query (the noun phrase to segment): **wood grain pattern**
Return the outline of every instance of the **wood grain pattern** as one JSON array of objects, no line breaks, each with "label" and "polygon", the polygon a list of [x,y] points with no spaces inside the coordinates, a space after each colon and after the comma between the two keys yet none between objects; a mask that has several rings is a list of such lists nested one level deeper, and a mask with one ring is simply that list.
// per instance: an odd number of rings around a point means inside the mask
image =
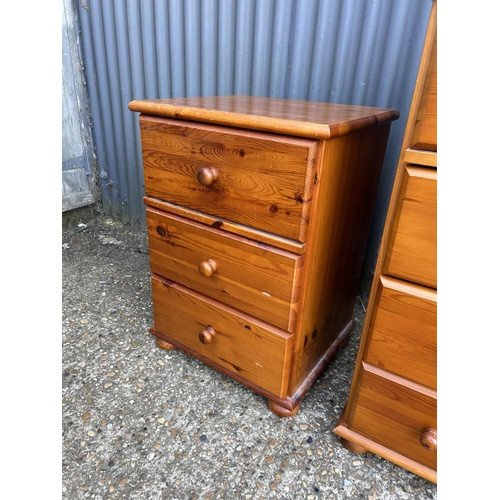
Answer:
[{"label": "wood grain pattern", "polygon": [[399,118],[398,110],[297,100],[237,95],[239,96],[215,96],[146,100],[134,100],[129,105],[130,110],[150,115],[156,115],[180,119],[225,125],[241,128],[318,139],[328,139],[351,133],[365,128],[390,122]]},{"label": "wood grain pattern", "polygon": [[[194,289],[210,297],[261,319],[290,332],[294,332],[297,318],[298,296],[303,257],[233,235],[169,214],[148,207],[146,211],[149,242],[151,270],[155,273]],[[198,268],[199,264],[211,260],[216,263],[216,270],[209,276],[202,276]]]},{"label": "wood grain pattern", "polygon": [[377,290],[378,299],[375,303],[376,310],[371,319],[370,330],[371,334],[370,343],[370,348],[364,358],[367,362],[436,390],[437,384],[437,293],[433,290],[406,283],[386,276],[382,276],[380,286]]},{"label": "wood grain pattern", "polygon": [[391,380],[370,369],[370,365],[364,363],[357,400],[357,410],[350,425],[351,430],[370,437],[381,444],[418,462],[433,469],[437,468],[437,453],[423,447],[420,442],[422,433],[427,427],[437,428],[437,403],[436,398],[426,392],[420,392],[406,386],[398,384]]},{"label": "wood grain pattern", "polygon": [[398,203],[398,208],[393,220],[383,273],[433,288],[437,288],[437,173],[435,169],[409,166],[405,168]]},{"label": "wood grain pattern", "polygon": [[340,333],[352,319],[352,314],[360,276],[377,189],[385,153],[385,146],[390,128],[389,124],[322,142],[317,185],[318,193],[313,213],[304,268],[304,284],[299,309],[299,324],[295,341],[290,394],[295,392]]},{"label": "wood grain pattern", "polygon": [[408,148],[405,153],[404,162],[408,164],[413,164],[420,165],[424,166],[437,167],[437,153],[434,151],[427,151]]},{"label": "wood grain pattern", "polygon": [[[291,356],[293,335],[265,323],[157,275],[153,274],[152,279],[155,328],[178,341],[183,345],[198,352],[203,356],[226,368],[230,372],[235,373],[262,388],[281,398],[285,397]],[[204,344],[199,341],[199,332],[208,327],[214,328],[216,335],[210,344]]]},{"label": "wood grain pattern", "polygon": [[[310,208],[314,194],[314,183],[316,168],[316,142],[309,140],[238,131],[205,125],[182,123],[162,118],[140,116],[146,194],[150,196],[295,240],[305,242],[307,238]],[[217,172],[217,180],[207,187],[199,183],[197,177],[198,170],[205,167],[213,167]]]},{"label": "wood grain pattern", "polygon": [[186,208],[178,205],[146,196],[143,202],[148,206],[154,208],[186,218],[229,233],[241,236],[287,251],[302,255],[305,251],[306,245],[307,244],[285,238],[250,227],[235,223],[222,218]]}]

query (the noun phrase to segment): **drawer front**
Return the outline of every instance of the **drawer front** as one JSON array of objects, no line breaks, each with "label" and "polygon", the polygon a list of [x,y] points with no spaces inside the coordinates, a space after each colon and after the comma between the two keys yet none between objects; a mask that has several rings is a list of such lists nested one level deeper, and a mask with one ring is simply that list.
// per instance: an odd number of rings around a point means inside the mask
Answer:
[{"label": "drawer front", "polygon": [[371,318],[369,346],[364,358],[369,363],[433,389],[437,388],[437,293],[433,290],[410,284],[386,277],[381,277],[373,307],[374,312]]},{"label": "drawer front", "polygon": [[424,433],[428,428],[437,431],[437,401],[435,393],[404,385],[383,376],[367,364],[365,364],[361,376],[356,408],[353,415],[352,423],[349,428],[407,457],[435,470],[437,469],[437,449],[432,450],[425,447],[420,443]]},{"label": "drawer front", "polygon": [[433,288],[437,288],[437,174],[434,168],[406,167],[399,203],[399,214],[392,229],[391,241],[388,249],[384,274],[390,275]]},{"label": "drawer front", "polygon": [[301,242],[306,241],[316,173],[317,142],[311,140],[238,130],[141,115],[140,120],[146,195],[176,204]]},{"label": "drawer front", "polygon": [[296,320],[299,286],[303,257],[240,237],[148,207],[146,212],[147,218],[151,270],[156,273],[288,331],[294,332]]},{"label": "drawer front", "polygon": [[[152,286],[155,327],[158,331],[177,341],[218,365],[281,398],[286,397],[293,335],[275,328],[172,282],[153,275]],[[216,332],[209,343],[202,343],[199,338],[200,332]]]}]

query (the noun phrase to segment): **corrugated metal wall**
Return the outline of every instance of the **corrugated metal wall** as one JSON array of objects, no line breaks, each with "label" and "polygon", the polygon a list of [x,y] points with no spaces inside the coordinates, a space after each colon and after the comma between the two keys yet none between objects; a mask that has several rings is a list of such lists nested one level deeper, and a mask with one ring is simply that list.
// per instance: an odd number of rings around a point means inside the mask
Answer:
[{"label": "corrugated metal wall", "polygon": [[128,103],[134,99],[210,95],[245,94],[395,108],[401,112],[401,118],[393,124],[380,187],[364,271],[366,283],[374,266],[416,76],[432,2],[426,0],[84,0],[78,2],[85,66],[104,210],[129,222],[144,225],[142,166],[137,114],[128,110]]}]

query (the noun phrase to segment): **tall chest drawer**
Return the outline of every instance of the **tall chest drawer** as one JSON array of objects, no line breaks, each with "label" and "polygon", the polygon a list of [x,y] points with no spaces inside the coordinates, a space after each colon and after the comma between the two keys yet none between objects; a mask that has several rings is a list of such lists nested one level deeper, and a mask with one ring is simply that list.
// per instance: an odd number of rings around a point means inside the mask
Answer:
[{"label": "tall chest drawer", "polygon": [[367,436],[390,449],[435,470],[437,463],[437,450],[433,442],[433,436],[437,428],[437,401],[435,391],[416,386],[412,387],[407,382],[399,383],[397,377],[392,378],[383,372],[364,362],[360,377],[359,391],[357,395],[357,404],[350,427],[353,431]]},{"label": "tall chest drawer", "polygon": [[437,295],[435,291],[387,277],[381,276],[374,307],[374,313],[369,324],[371,335],[369,348],[365,357],[366,361],[387,371],[433,389],[437,389]]},{"label": "tall chest drawer", "polygon": [[398,207],[399,213],[394,223],[385,263],[384,273],[396,277],[433,288],[437,288],[437,169],[422,167],[406,166],[404,173]]},{"label": "tall chest drawer", "polygon": [[140,122],[146,195],[161,199],[199,211],[305,243],[307,238],[310,211],[314,190],[317,156],[317,141],[292,137],[238,130],[186,122],[181,123],[164,118],[141,116]]}]

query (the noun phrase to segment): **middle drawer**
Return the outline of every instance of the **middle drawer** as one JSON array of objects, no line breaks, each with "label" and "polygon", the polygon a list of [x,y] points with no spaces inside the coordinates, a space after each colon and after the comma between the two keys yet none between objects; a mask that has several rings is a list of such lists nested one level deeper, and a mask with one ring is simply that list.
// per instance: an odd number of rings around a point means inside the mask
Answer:
[{"label": "middle drawer", "polygon": [[148,207],[146,208],[150,256],[150,264],[152,272],[200,292],[223,303],[261,319],[284,330],[294,333],[296,325],[299,289],[303,257],[295,254],[246,239],[180,217]]}]

